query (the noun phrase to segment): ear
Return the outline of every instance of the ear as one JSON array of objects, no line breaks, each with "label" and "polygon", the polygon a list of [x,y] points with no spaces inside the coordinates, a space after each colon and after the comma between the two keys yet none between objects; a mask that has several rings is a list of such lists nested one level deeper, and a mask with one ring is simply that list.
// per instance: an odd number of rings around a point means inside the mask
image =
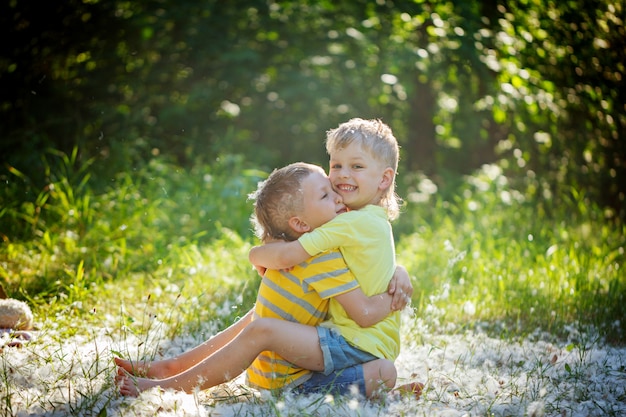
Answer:
[{"label": "ear", "polygon": [[388,167],[384,170],[381,181],[378,188],[381,190],[385,190],[387,189],[392,185],[395,172],[391,167]]},{"label": "ear", "polygon": [[297,216],[296,216],[289,218],[288,223],[291,228],[296,232],[300,234],[302,234],[310,231],[311,229],[310,225],[303,220]]}]

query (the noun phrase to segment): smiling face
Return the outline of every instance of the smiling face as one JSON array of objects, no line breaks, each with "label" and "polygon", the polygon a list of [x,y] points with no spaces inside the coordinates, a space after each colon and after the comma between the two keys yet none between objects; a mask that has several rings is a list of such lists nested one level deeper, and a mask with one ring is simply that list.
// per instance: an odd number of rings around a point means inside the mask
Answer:
[{"label": "smiling face", "polygon": [[340,195],[335,192],[332,187],[328,177],[327,177],[320,168],[319,172],[313,172],[302,181],[303,199],[303,209],[298,218],[309,226],[310,230],[312,230],[331,220],[339,214],[346,211],[346,207],[343,203]]},{"label": "smiling face", "polygon": [[393,178],[393,170],[387,167],[359,144],[354,141],[347,146],[333,150],[330,155],[330,165],[329,178],[334,188],[341,196],[345,204],[352,210],[357,210],[369,204],[378,205],[384,192],[388,189]]},{"label": "smiling face", "polygon": [[359,209],[369,204],[377,205],[384,208],[390,221],[398,217],[400,200],[395,193],[395,175],[398,167],[399,153],[398,143],[389,126],[377,119],[366,120],[359,118],[353,118],[328,131],[326,137],[326,148],[331,160],[329,175],[335,189],[344,199],[344,203],[352,210]]}]

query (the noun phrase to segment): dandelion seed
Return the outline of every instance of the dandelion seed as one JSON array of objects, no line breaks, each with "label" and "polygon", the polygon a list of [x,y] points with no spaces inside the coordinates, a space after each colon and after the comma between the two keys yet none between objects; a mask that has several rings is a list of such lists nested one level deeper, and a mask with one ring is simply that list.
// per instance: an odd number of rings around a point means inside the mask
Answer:
[{"label": "dandelion seed", "polygon": [[437,298],[440,300],[445,300],[449,298],[450,292],[450,284],[448,283],[444,283],[442,287],[442,291],[439,297]]},{"label": "dandelion seed", "polygon": [[353,410],[357,410],[359,406],[359,404],[358,400],[353,398],[353,399],[350,400],[348,404],[349,409]]},{"label": "dandelion seed", "polygon": [[546,252],[546,257],[549,257],[556,252],[557,249],[557,245],[553,245],[549,247]]},{"label": "dandelion seed", "polygon": [[466,315],[471,316],[475,315],[476,311],[476,308],[474,304],[470,301],[466,301],[463,306],[463,310]]},{"label": "dandelion seed", "polygon": [[538,401],[530,403],[527,409],[527,415],[530,417],[543,417],[545,413],[544,409],[544,405],[543,401]]}]

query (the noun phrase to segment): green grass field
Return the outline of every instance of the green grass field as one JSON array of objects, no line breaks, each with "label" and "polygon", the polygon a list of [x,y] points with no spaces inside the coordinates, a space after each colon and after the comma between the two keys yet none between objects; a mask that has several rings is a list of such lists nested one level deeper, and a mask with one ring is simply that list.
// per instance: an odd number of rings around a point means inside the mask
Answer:
[{"label": "green grass field", "polygon": [[[156,159],[139,171],[118,176],[96,192],[90,164],[79,165],[75,155],[52,154],[48,184],[42,189],[14,169],[5,176],[0,215],[0,277],[7,295],[29,302],[42,335],[54,327],[51,337],[57,341],[93,336],[94,329],[106,328],[109,336],[136,346],[125,353],[141,356],[155,356],[160,343],[192,335],[197,342],[231,323],[253,305],[259,279],[247,262],[247,251],[255,242],[248,219],[252,207],[246,196],[267,173],[243,169],[243,162],[235,157],[186,169]],[[538,334],[550,335],[551,341],[565,340],[574,329],[582,334],[593,334],[602,345],[622,346],[626,340],[626,276],[623,269],[625,228],[604,222],[602,214],[572,196],[570,205],[551,208],[550,216],[522,190],[514,190],[498,170],[490,167],[466,179],[454,198],[443,198],[425,179],[403,177],[399,191],[405,199],[404,211],[395,226],[397,261],[408,269],[414,283],[413,317],[424,318],[432,333],[443,334],[478,330],[497,340],[516,341]],[[17,386],[5,361],[3,405],[9,416],[26,406],[15,399]],[[419,333],[411,332],[412,343],[422,343]],[[98,393],[84,393],[85,398],[96,398]],[[41,410],[51,408],[42,400]],[[155,336],[155,327],[164,331]],[[55,383],[64,380],[61,373]]]}]

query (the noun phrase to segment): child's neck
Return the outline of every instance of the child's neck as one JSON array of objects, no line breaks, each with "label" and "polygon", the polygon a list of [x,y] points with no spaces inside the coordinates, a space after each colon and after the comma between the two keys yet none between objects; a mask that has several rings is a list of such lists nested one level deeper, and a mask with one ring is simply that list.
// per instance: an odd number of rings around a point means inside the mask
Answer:
[{"label": "child's neck", "polygon": [[382,207],[382,193],[378,193],[373,199],[366,203],[361,205],[358,208],[348,207],[353,210],[361,209],[369,205],[380,206]]},{"label": "child's neck", "polygon": [[348,211],[350,211],[359,210],[371,205],[379,205],[377,204],[368,203],[363,205],[351,207],[347,207]]}]

